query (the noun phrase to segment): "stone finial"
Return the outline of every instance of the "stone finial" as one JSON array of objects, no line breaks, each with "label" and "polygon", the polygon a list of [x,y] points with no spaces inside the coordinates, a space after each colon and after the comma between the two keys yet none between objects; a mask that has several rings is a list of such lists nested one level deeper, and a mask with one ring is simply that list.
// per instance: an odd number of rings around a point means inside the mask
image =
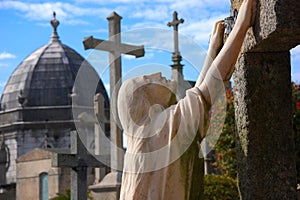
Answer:
[{"label": "stone finial", "polygon": [[54,10],[53,14],[53,18],[50,22],[53,28],[53,33],[51,37],[51,41],[53,42],[54,41],[59,41],[59,37],[57,33],[57,28],[60,23],[56,18],[56,14]]},{"label": "stone finial", "polygon": [[122,18],[119,14],[114,11],[107,17],[107,20],[113,20],[120,21]]}]

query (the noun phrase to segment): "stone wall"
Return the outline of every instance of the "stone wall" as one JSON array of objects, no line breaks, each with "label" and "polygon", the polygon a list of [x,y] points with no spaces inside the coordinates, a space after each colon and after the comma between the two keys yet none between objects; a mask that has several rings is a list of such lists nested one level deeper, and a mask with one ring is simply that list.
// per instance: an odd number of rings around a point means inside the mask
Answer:
[{"label": "stone wall", "polygon": [[17,171],[16,178],[17,176],[17,181],[16,194],[17,200],[26,200],[39,199],[40,197],[39,191],[40,185],[40,174],[44,173],[48,173],[49,187],[49,198],[53,197],[59,192],[58,188],[59,184],[58,178],[59,172],[58,168],[52,168],[51,164],[51,160],[52,154],[51,152],[39,149],[34,149],[34,150],[17,159]]},{"label": "stone wall", "polygon": [[[36,200],[40,198],[40,176],[43,172],[48,174],[48,184],[49,198],[55,197],[58,193],[65,194],[67,189],[70,189],[70,168],[60,168],[52,167],[52,158],[53,152],[42,149],[35,149],[22,156],[17,159],[17,172],[16,177],[17,181],[16,188],[16,194],[17,200]],[[88,185],[92,185],[95,179],[94,172],[92,168],[88,168]]]},{"label": "stone wall", "polygon": [[[14,132],[4,134],[5,142],[9,150],[9,167],[7,173],[4,168],[0,167],[0,173],[6,176],[1,176],[0,181],[0,185],[16,183],[16,161],[17,157],[21,156],[35,148],[66,148],[70,147],[69,130],[26,130],[22,131]],[[48,137],[44,137],[47,133]]]}]

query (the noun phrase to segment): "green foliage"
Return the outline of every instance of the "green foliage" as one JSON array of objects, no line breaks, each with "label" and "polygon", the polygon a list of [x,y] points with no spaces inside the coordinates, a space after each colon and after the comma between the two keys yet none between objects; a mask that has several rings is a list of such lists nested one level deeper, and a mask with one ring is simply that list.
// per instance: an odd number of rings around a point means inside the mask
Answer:
[{"label": "green foliage", "polygon": [[[58,193],[57,195],[58,196],[51,199],[52,200],[71,200],[71,193],[70,189],[67,189],[65,194]],[[92,196],[90,191],[88,191],[88,200],[93,200]]]},{"label": "green foliage", "polygon": [[[214,159],[216,160],[213,164],[216,168],[220,170],[223,175],[229,176],[235,179],[237,174],[236,153],[235,146],[235,122],[234,115],[233,94],[231,89],[226,92],[227,102],[227,110],[225,122],[222,132],[218,141],[215,147],[216,154]],[[296,161],[297,171],[297,176],[298,184],[300,181],[300,85],[292,83],[292,92],[293,114],[293,127],[295,134]]]},{"label": "green foliage", "polygon": [[[204,199],[207,200],[229,200],[233,199],[235,200],[239,199],[239,196],[236,178],[237,176],[237,167],[235,143],[235,120],[234,115],[233,94],[231,89],[226,92],[227,102],[227,110],[225,122],[222,132],[217,143],[215,146],[216,155],[215,153],[215,162],[213,163],[214,167],[221,171],[222,176],[218,175],[205,175],[204,184]],[[300,181],[300,85],[293,83],[292,97],[293,107],[293,127],[295,134],[296,159],[297,171],[297,176],[298,184]]]},{"label": "green foliage", "polygon": [[204,180],[204,200],[238,200],[239,198],[239,194],[236,180],[226,176],[216,175],[205,175]]},{"label": "green foliage", "polygon": [[67,189],[66,192],[66,194],[61,194],[60,192],[57,196],[57,197],[52,198],[51,200],[70,200],[71,198],[70,189]]},{"label": "green foliage", "polygon": [[214,167],[221,171],[221,172],[224,176],[228,176],[234,179],[236,179],[237,175],[237,166],[235,144],[235,123],[233,99],[233,94],[232,89],[226,90],[227,108],[225,122],[223,126],[222,132],[214,148],[216,152],[215,157],[215,161],[213,164]]}]

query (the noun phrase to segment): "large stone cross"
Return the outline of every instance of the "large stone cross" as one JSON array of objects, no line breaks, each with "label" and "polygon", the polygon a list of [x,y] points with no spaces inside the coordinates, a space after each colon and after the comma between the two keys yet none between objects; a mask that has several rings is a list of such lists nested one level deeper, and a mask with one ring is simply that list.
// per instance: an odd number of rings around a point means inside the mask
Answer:
[{"label": "large stone cross", "polygon": [[109,156],[101,156],[91,155],[88,151],[84,144],[84,137],[80,137],[76,130],[70,133],[71,143],[71,153],[54,153],[52,160],[52,167],[67,167],[71,168],[71,196],[72,200],[87,200],[87,167],[102,167],[106,166],[99,161],[104,161],[109,159]]},{"label": "large stone cross", "polygon": [[183,79],[182,69],[183,65],[180,63],[182,59],[182,58],[179,51],[178,32],[178,28],[179,24],[183,23],[185,21],[181,18],[182,19],[178,19],[178,15],[176,11],[174,11],[173,16],[173,21],[168,23],[167,25],[170,27],[172,26],[174,30],[174,51],[172,57],[173,64],[172,67],[172,79],[176,81],[179,84]]},{"label": "large stone cross", "polygon": [[[110,75],[110,130],[111,140],[114,145],[121,149],[123,144],[122,137],[122,133],[116,122],[117,118],[117,97],[118,93],[121,83],[121,54],[125,54],[132,55],[138,58],[144,56],[144,46],[137,46],[126,44],[121,44],[121,36],[120,31],[121,27],[120,24],[120,20],[123,18],[114,12],[107,17],[109,24],[109,41],[104,40],[96,39],[91,36],[84,39],[84,49],[94,49],[98,50],[109,51]],[[116,151],[115,148],[110,148],[112,149],[111,156],[111,165],[112,171],[116,171],[113,169],[122,169],[123,164],[122,151]]]},{"label": "large stone cross", "polygon": [[[239,186],[243,200],[253,199],[257,200],[274,199],[297,199],[296,192],[296,177],[294,143],[293,137],[292,116],[291,75],[290,54],[289,50],[300,43],[300,0],[259,0],[257,4],[256,21],[255,19],[254,27],[249,30],[247,34],[237,68],[234,74],[235,90],[234,90],[236,123],[238,134],[238,172]],[[243,0],[232,0],[232,9],[238,8]]]}]

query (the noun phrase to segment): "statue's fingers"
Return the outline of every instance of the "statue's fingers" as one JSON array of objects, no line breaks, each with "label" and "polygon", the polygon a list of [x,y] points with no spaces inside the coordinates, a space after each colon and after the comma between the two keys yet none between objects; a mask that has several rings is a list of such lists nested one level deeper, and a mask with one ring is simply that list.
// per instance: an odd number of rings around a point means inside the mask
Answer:
[{"label": "statue's fingers", "polygon": [[217,25],[216,29],[217,33],[219,33],[223,34],[225,29],[224,20],[223,20],[219,21],[219,23]]},{"label": "statue's fingers", "polygon": [[213,30],[213,35],[217,30],[217,28],[220,23],[224,23],[224,20],[220,20],[216,22],[215,22]]}]

